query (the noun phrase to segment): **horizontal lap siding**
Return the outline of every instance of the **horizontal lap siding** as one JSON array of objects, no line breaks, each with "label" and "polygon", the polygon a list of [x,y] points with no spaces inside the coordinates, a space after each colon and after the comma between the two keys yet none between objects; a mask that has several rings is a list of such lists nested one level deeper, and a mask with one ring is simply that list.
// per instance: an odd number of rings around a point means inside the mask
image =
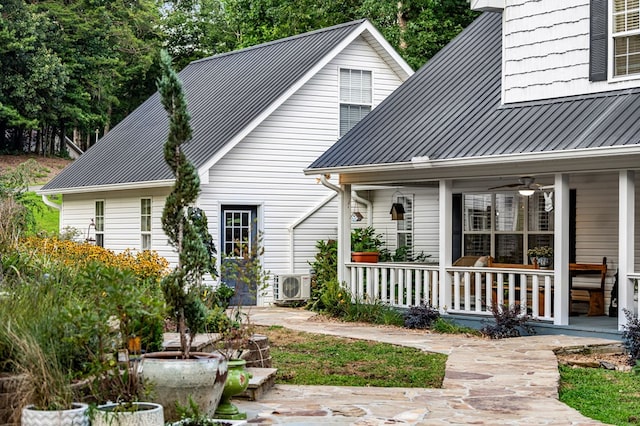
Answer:
[{"label": "horizontal lap siding", "polygon": [[511,103],[601,92],[639,86],[637,81],[597,82],[589,82],[589,55],[590,9],[588,0],[516,0],[507,2],[503,18],[503,103]]},{"label": "horizontal lap siding", "polygon": [[[426,255],[431,255],[429,261],[437,261],[439,244],[438,237],[439,222],[438,201],[438,190],[431,188],[409,187],[401,187],[400,192],[406,196],[414,195],[413,216],[413,232],[414,254],[422,252]],[[395,189],[372,191],[370,196],[374,203],[373,212],[373,225],[378,233],[385,235],[385,243],[387,248],[393,252],[397,247],[397,222],[391,219],[390,211]],[[359,226],[366,226],[366,218],[362,221]],[[365,209],[360,207],[361,213],[365,214]]]},{"label": "horizontal lap siding", "polygon": [[[273,113],[210,170],[210,183],[204,187],[199,203],[208,212],[210,229],[219,247],[219,208],[223,204],[259,205],[259,221],[264,233],[264,266],[272,275],[287,273],[307,273],[316,252],[315,246],[318,239],[336,238],[337,216],[337,198],[301,223],[295,231],[295,253],[292,255],[289,227],[325,200],[333,192],[317,182],[315,176],[304,176],[303,169],[309,165],[338,139],[338,68],[343,67],[373,70],[374,102],[379,102],[402,82],[363,39],[358,38]],[[272,296],[270,288],[269,295],[261,301],[268,302]],[[333,176],[330,182],[337,183],[337,176]],[[292,256],[295,265],[291,271]]]},{"label": "horizontal lap siding", "polygon": [[152,198],[152,249],[172,263],[178,260],[172,248],[168,245],[166,236],[162,230],[161,218],[165,199],[169,189],[150,189],[142,191],[129,190],[125,191],[99,192],[91,194],[70,194],[64,195],[63,212],[61,216],[61,228],[70,227],[79,229],[83,234],[81,238],[85,239],[88,224],[95,215],[95,200],[105,200],[105,228],[104,233],[105,247],[118,253],[127,249],[139,250],[141,242],[140,219],[140,198]]}]

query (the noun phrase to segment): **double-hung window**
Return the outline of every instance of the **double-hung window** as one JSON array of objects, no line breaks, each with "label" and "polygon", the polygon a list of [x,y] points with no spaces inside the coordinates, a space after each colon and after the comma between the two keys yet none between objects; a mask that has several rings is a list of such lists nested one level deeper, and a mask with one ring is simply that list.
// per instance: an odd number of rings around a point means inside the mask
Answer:
[{"label": "double-hung window", "polygon": [[340,137],[347,133],[352,127],[371,111],[372,105],[372,75],[371,71],[348,69],[340,69]]},{"label": "double-hung window", "polygon": [[640,73],[640,0],[612,0],[613,6],[612,32],[614,48],[614,76],[624,76]]},{"label": "double-hung window", "polygon": [[527,263],[527,249],[539,246],[553,246],[554,222],[553,212],[545,210],[545,200],[543,192],[537,191],[534,195],[527,197],[521,196],[516,192],[473,194],[464,194],[463,201],[463,246],[465,255],[474,255],[478,256],[491,255],[500,263]]},{"label": "double-hung window", "polygon": [[104,200],[95,201],[95,237],[97,246],[104,247],[104,235],[105,213],[105,204]]},{"label": "double-hung window", "polygon": [[151,198],[142,198],[140,208],[140,218],[141,240],[141,250],[150,250],[151,248],[151,206]]},{"label": "double-hung window", "polygon": [[394,203],[399,203],[403,205],[404,210],[403,219],[396,221],[397,243],[397,248],[406,247],[406,259],[402,260],[411,260],[413,257],[413,195],[399,195],[394,198]]}]

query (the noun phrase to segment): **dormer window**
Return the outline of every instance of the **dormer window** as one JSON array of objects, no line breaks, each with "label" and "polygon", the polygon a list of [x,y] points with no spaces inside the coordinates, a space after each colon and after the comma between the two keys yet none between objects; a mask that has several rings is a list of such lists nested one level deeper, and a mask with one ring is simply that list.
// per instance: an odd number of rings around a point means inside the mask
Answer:
[{"label": "dormer window", "polygon": [[347,133],[350,129],[370,112],[372,107],[372,75],[371,71],[348,69],[340,69],[340,137]]},{"label": "dormer window", "polygon": [[612,31],[614,47],[614,76],[623,76],[640,73],[640,0],[613,0],[613,26]]}]

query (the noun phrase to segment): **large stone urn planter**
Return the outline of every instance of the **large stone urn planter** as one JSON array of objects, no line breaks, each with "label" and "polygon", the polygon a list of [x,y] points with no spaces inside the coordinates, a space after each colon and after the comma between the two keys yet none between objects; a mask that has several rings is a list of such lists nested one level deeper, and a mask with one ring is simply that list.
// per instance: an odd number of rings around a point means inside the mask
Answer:
[{"label": "large stone urn planter", "polygon": [[91,426],[164,426],[164,421],[163,406],[155,403],[140,402],[136,402],[132,404],[136,411],[118,411],[122,404],[107,404],[99,406],[92,415]]},{"label": "large stone urn planter", "polygon": [[88,405],[81,403],[74,403],[72,408],[67,410],[49,411],[41,410],[37,410],[32,406],[27,406],[22,410],[21,423],[22,426],[89,426]]},{"label": "large stone urn planter", "polygon": [[142,373],[144,380],[152,383],[155,396],[153,402],[161,404],[164,408],[164,416],[167,421],[174,421],[179,420],[176,410],[176,401],[183,406],[188,406],[189,396],[196,402],[202,411],[212,417],[221,398],[227,376],[227,359],[220,354],[199,352],[191,353],[191,359],[181,359],[181,352],[173,352],[167,351],[151,353],[144,355],[142,363]]}]

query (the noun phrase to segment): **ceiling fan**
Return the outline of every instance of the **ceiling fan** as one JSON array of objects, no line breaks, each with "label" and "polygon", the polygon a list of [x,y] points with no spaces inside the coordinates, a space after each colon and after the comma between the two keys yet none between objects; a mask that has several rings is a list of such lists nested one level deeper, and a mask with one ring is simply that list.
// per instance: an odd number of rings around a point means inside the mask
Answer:
[{"label": "ceiling fan", "polygon": [[487,190],[508,189],[514,189],[519,191],[521,195],[529,196],[533,194],[537,190],[553,189],[553,185],[542,185],[535,182],[535,178],[530,176],[523,176],[518,179],[518,182],[511,183],[489,188]]}]

